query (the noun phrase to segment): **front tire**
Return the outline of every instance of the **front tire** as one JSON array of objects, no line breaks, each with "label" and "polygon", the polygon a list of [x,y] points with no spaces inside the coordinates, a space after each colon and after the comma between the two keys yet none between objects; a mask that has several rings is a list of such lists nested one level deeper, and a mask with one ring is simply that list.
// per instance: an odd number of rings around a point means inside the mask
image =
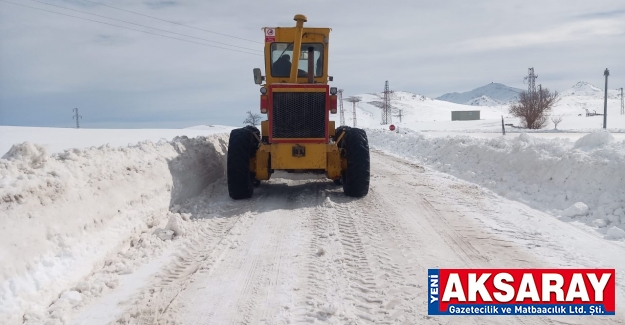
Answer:
[{"label": "front tire", "polygon": [[369,152],[368,139],[365,131],[357,128],[351,128],[344,131],[346,133],[342,140],[341,147],[344,149],[347,160],[347,169],[342,174],[342,179],[344,193],[348,196],[353,197],[363,197],[368,194],[370,179],[370,156]]},{"label": "front tire", "polygon": [[244,128],[232,130],[230,134],[227,158],[227,179],[229,196],[235,200],[251,198],[254,190],[254,176],[250,171],[250,159],[255,153],[257,140],[252,133],[253,131]]}]

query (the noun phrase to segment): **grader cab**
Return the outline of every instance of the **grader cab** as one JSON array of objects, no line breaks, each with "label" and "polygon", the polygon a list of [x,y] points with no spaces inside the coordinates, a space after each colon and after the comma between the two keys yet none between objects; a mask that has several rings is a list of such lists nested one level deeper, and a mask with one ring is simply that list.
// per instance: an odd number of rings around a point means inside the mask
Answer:
[{"label": "grader cab", "polygon": [[254,69],[254,82],[260,86],[260,113],[267,115],[267,120],[261,122],[261,130],[253,126],[248,126],[231,131],[227,159],[227,178],[229,194],[232,199],[243,199],[252,197],[254,189],[261,181],[269,179],[274,171],[279,170],[294,173],[323,173],[336,184],[342,185],[345,195],[353,197],[362,197],[368,193],[370,177],[370,159],[367,135],[364,130],[342,126],[335,129],[335,121],[330,121],[329,114],[337,114],[337,88],[327,85],[333,79],[328,74],[329,28],[315,28],[303,27],[307,19],[304,15],[295,15],[296,27],[264,28],[265,42],[265,77],[259,69]]}]

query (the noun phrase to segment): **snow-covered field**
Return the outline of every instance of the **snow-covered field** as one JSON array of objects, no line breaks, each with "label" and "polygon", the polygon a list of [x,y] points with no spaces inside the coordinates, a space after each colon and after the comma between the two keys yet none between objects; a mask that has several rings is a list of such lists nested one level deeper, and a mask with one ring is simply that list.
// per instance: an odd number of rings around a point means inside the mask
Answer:
[{"label": "snow-covered field", "polygon": [[[397,91],[391,96],[391,104],[394,109],[392,120],[393,124],[399,127],[426,132],[485,133],[501,133],[501,119],[503,115],[506,124],[520,125],[520,121],[516,118],[509,116],[508,105],[484,106],[469,106],[430,98],[420,95],[407,92]],[[507,126],[505,130],[509,133],[531,132],[536,133],[571,133],[587,133],[602,129],[603,123],[603,116],[594,116],[586,117],[586,110],[603,114],[604,98],[603,90],[585,82],[579,82],[561,93],[560,100],[549,114],[562,116],[563,120],[558,126],[558,130],[554,130],[554,124],[548,120],[548,126],[540,130],[526,130]],[[381,93],[357,95],[363,99],[357,105],[357,126],[365,128],[389,128],[380,125],[381,119],[379,106],[383,100]],[[608,103],[608,130],[613,133],[625,133],[625,115],[620,115],[620,93],[616,90],[609,90]],[[466,111],[469,110],[480,110],[480,120],[470,121],[451,121],[451,111]],[[353,126],[352,104],[344,101],[346,125]],[[339,121],[339,114],[330,116],[334,120]],[[400,108],[402,112],[402,120],[400,123],[398,115]]]},{"label": "snow-covered field", "polygon": [[[580,83],[564,97],[554,112],[568,114],[556,132],[497,134],[505,106],[481,107],[483,121],[450,122],[450,111],[476,108],[398,92],[392,104],[403,108],[404,120],[396,133],[379,124],[378,96],[365,94],[358,108],[358,126],[367,127],[372,149],[372,181],[369,196],[357,200],[344,197],[341,190],[325,179],[274,179],[259,186],[252,200],[230,201],[223,178],[229,126],[203,126],[178,130],[106,130],[0,127],[0,258],[0,318],[3,324],[215,324],[236,323],[261,324],[314,323],[338,324],[439,323],[445,320],[427,316],[425,284],[427,267],[604,267],[617,269],[617,317],[606,318],[538,317],[535,322],[577,324],[622,323],[625,277],[625,248],[625,159],[624,121],[616,112],[609,118],[612,134],[585,124],[598,118],[577,117],[579,109],[600,102],[596,90]],[[497,324],[524,323],[524,318],[462,318],[452,319],[464,324]],[[351,108],[346,121],[351,125]]]},{"label": "snow-covered field", "polygon": [[58,153],[69,148],[79,148],[98,147],[107,145],[113,147],[125,146],[148,140],[154,142],[162,140],[170,141],[175,137],[181,135],[185,135],[189,137],[204,136],[211,134],[229,132],[233,127],[217,125],[202,125],[186,129],[183,133],[178,129],[122,129],[114,131],[103,129],[84,129],[62,128],[28,127],[0,126],[0,157],[7,152],[13,144],[21,143],[26,141],[43,146],[48,153]]}]

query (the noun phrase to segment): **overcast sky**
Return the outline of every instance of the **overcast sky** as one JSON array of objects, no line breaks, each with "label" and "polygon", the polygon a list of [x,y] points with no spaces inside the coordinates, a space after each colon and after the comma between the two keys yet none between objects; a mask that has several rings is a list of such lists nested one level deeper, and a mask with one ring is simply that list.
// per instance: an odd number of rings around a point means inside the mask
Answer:
[{"label": "overcast sky", "polygon": [[389,1],[313,1],[117,0],[92,0],[101,3],[199,28],[255,41],[244,41],[112,9],[82,0],[36,0],[60,6],[178,33],[173,34],[46,5],[32,0],[0,0],[0,125],[73,127],[72,108],[80,108],[83,127],[132,128],[184,127],[201,124],[241,125],[246,111],[259,111],[258,87],[253,83],[252,68],[264,66],[262,56],[219,49],[9,4],[5,1],[196,42],[226,47],[206,40],[262,51],[263,27],[292,26],[295,13],[307,14],[309,26],[330,27],[330,75],[335,77],[333,85],[345,89],[346,95],[380,91],[388,79],[392,89],[408,91],[434,97],[453,91],[467,91],[491,82],[498,82],[524,89],[523,80],[529,67],[534,67],[541,85],[561,91],[583,80],[603,88],[603,69],[610,68],[610,88],[625,87],[625,0],[567,0],[519,1],[515,0]]}]

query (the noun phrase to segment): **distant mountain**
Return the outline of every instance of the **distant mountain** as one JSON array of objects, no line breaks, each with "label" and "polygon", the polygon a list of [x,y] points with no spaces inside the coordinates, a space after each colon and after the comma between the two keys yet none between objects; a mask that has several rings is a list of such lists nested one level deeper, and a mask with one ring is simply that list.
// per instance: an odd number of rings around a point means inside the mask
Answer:
[{"label": "distant mountain", "polygon": [[[561,96],[580,96],[596,98],[604,98],[604,89],[595,86],[587,82],[581,81],[570,88],[562,92],[561,91]],[[620,91],[615,89],[608,89],[608,98],[620,98]]]},{"label": "distant mountain", "polygon": [[454,92],[445,94],[435,99],[461,104],[484,106],[479,104],[484,102],[484,105],[491,106],[494,104],[490,103],[490,99],[501,103],[497,105],[506,104],[514,100],[523,89],[520,89],[507,86],[500,83],[492,83],[466,92],[460,93]]},{"label": "distant mountain", "polygon": [[463,104],[466,104],[464,105],[479,106],[497,106],[504,105],[505,103],[495,99],[488,97],[490,96],[483,95],[483,96],[472,99]]},{"label": "distant mountain", "polygon": [[603,97],[603,89],[597,87],[587,82],[582,81],[578,82],[572,87],[566,90],[561,93],[562,96],[589,96],[594,97],[599,95]]}]

